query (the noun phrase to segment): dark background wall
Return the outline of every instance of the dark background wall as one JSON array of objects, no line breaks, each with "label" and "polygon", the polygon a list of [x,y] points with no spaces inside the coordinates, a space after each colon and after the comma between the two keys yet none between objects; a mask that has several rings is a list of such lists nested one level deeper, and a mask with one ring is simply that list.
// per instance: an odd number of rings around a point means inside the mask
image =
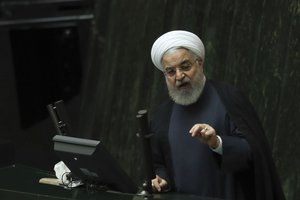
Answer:
[{"label": "dark background wall", "polygon": [[[299,0],[248,0],[242,1],[230,0],[155,0],[151,1],[141,0],[124,1],[112,0],[101,0],[97,1],[74,1],[67,6],[61,1],[46,4],[35,1],[25,4],[15,3],[21,1],[0,1],[0,86],[1,90],[0,119],[0,138],[12,141],[15,146],[15,162],[21,163],[51,170],[58,159],[52,152],[53,145],[51,139],[55,133],[52,123],[47,116],[46,105],[58,99],[64,99],[76,130],[69,135],[102,140],[109,150],[129,174],[138,182],[144,177],[143,170],[140,139],[136,137],[137,127],[136,112],[140,109],[147,108],[151,114],[153,110],[167,95],[163,75],[151,64],[150,53],[151,45],[158,36],[169,30],[182,29],[192,31],[201,37],[206,47],[205,72],[208,78],[228,81],[241,89],[249,98],[257,110],[267,134],[277,168],[281,178],[287,199],[294,200],[299,199],[300,181],[299,143],[300,77],[299,25],[300,5]],[[58,41],[56,46],[51,42],[53,50],[50,50],[49,43],[37,40],[39,35],[44,34],[57,35],[53,40]],[[20,36],[19,42],[24,42],[27,32],[31,35],[38,33],[21,51],[14,46],[18,41],[15,37]],[[36,43],[44,43],[43,47],[47,50],[43,60],[34,48]],[[31,52],[40,62],[36,64],[25,58],[25,53]],[[48,21],[23,21],[33,19],[48,19]],[[44,7],[49,12],[38,12],[38,8]],[[20,51],[23,57],[16,57],[16,51]],[[26,9],[35,11],[25,13]],[[26,105],[32,106],[26,110]],[[39,64],[43,62],[51,64]]]}]

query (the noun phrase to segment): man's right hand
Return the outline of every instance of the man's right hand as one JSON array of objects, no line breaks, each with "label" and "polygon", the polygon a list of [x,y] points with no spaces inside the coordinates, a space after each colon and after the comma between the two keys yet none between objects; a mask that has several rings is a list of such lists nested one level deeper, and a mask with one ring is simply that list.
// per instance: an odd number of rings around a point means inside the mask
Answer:
[{"label": "man's right hand", "polygon": [[156,174],[156,178],[154,179],[152,179],[152,187],[155,192],[160,192],[167,188],[168,188],[168,184],[166,180],[157,175]]}]

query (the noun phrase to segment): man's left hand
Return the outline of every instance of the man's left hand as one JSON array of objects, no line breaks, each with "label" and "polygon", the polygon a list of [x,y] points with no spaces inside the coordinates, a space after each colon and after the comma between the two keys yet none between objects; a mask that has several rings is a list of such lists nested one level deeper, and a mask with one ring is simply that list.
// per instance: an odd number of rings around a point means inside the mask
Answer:
[{"label": "man's left hand", "polygon": [[216,132],[214,128],[207,124],[196,124],[190,129],[189,133],[190,133],[192,137],[194,137],[198,139],[202,142],[206,144],[211,148],[214,149],[218,147],[220,142],[217,136]]}]

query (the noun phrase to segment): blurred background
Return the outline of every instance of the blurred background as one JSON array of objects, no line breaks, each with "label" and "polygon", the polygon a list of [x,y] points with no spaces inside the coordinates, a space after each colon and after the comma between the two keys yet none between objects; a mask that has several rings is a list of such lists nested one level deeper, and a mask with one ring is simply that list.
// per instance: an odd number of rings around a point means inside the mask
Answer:
[{"label": "blurred background", "polygon": [[54,126],[49,116],[46,106],[60,99],[64,100],[73,130],[67,135],[78,137],[101,140],[129,175],[137,182],[141,182],[144,176],[141,142],[136,136],[138,128],[136,114],[139,109],[147,109],[150,115],[161,102],[168,97],[163,75],[153,66],[150,56],[150,49],[155,39],[167,31],[178,29],[192,31],[202,39],[206,47],[205,73],[208,78],[227,81],[235,85],[248,96],[258,113],[266,132],[287,199],[292,200],[300,199],[300,125],[299,121],[300,107],[300,27],[300,0],[165,0],[96,0],[0,0],[0,166],[17,163],[52,171],[55,163],[60,161],[53,151],[52,137],[56,134]]}]

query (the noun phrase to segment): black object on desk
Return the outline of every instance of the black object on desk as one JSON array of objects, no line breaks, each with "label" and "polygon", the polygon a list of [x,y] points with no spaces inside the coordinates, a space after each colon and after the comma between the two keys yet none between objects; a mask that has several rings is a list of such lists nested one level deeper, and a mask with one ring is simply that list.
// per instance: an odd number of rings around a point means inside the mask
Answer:
[{"label": "black object on desk", "polygon": [[70,177],[73,179],[79,179],[92,190],[113,190],[128,193],[135,193],[138,191],[138,187],[114,159],[106,149],[104,145],[100,141],[66,136],[68,134],[72,134],[71,127],[67,112],[65,108],[63,100],[59,100],[54,103],[47,106],[50,115],[56,129],[57,135],[53,137],[54,145],[54,149],[60,158],[71,171]]},{"label": "black object on desk", "polygon": [[63,162],[68,166],[75,178],[82,180],[90,189],[113,190],[125,193],[130,193],[134,194],[138,191],[138,187],[114,159],[106,149],[100,141],[94,140],[71,137],[67,136],[57,135],[53,138],[54,144],[54,149]]}]

